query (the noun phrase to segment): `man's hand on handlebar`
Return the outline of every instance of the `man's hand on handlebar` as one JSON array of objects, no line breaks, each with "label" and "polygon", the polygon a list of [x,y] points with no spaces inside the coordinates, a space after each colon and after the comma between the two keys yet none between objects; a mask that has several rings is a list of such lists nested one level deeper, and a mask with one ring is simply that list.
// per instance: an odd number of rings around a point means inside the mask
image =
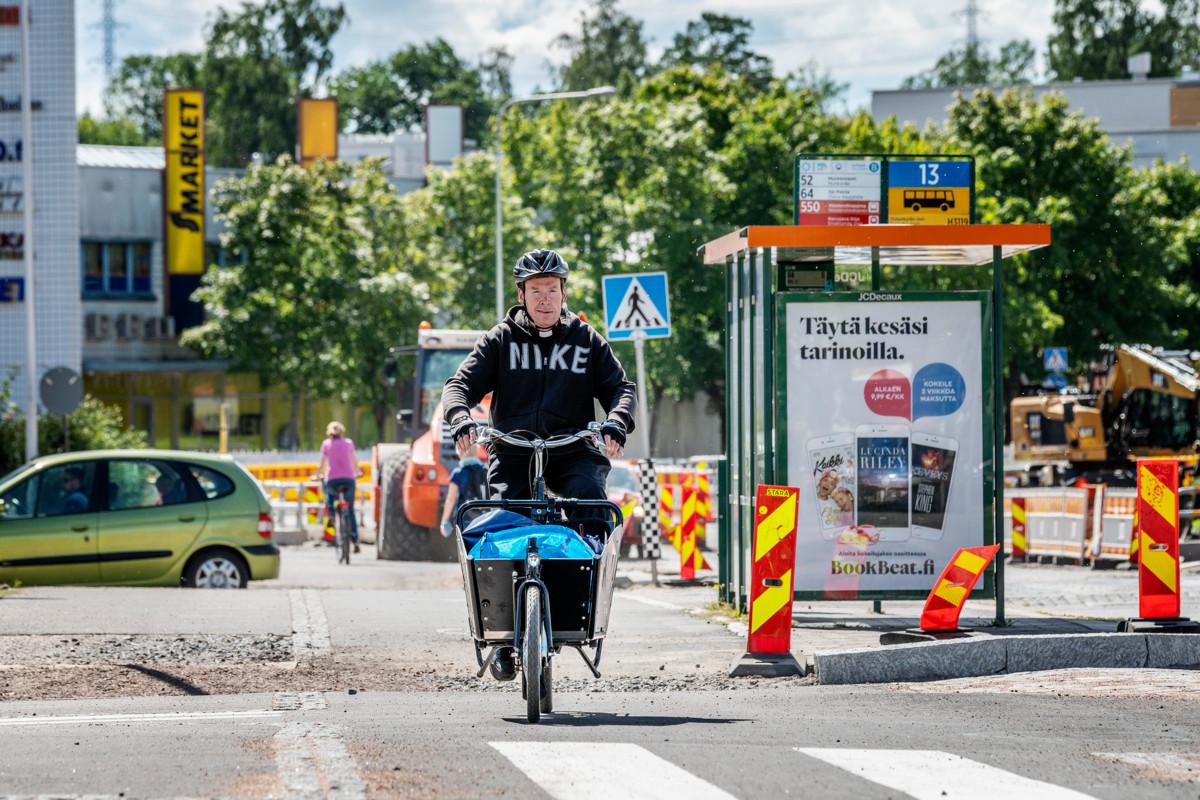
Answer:
[{"label": "man's hand on handlebar", "polygon": [[610,459],[615,458],[619,458],[624,454],[623,445],[612,438],[606,435],[604,439],[607,454]]},{"label": "man's hand on handlebar", "polygon": [[456,450],[460,459],[465,458],[476,444],[478,436],[477,431],[477,422],[465,415],[453,421],[451,433],[455,443]]}]

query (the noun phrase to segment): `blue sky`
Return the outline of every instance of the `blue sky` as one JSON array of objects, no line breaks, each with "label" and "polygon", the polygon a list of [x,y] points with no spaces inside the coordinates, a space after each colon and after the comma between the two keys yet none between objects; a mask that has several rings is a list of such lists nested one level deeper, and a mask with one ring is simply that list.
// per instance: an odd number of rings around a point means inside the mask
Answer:
[{"label": "blue sky", "polygon": [[[905,76],[931,66],[942,52],[963,42],[967,28],[961,12],[966,0],[927,0],[888,2],[809,0],[751,0],[718,3],[695,0],[659,0],[652,4],[621,0],[620,9],[643,20],[654,56],[671,43],[672,35],[705,10],[749,18],[755,25],[754,48],[773,59],[778,73],[793,70],[811,62],[849,86],[845,101],[850,108],[869,106],[871,89],[895,88]],[[423,0],[345,0],[351,23],[335,38],[335,70],[383,57],[400,47],[442,36],[463,56],[472,59],[491,46],[504,45],[516,56],[513,77],[517,92],[527,91],[549,82],[549,65],[562,61],[562,52],[549,45],[560,33],[577,31],[579,15],[591,4],[580,0]],[[162,53],[201,48],[205,20],[215,8],[241,5],[227,0],[117,0],[117,57],[140,52]],[[1050,29],[1053,0],[980,0],[979,35],[993,48],[1014,37],[1030,38],[1040,52]],[[100,110],[104,84],[99,0],[76,0],[79,109]]]}]

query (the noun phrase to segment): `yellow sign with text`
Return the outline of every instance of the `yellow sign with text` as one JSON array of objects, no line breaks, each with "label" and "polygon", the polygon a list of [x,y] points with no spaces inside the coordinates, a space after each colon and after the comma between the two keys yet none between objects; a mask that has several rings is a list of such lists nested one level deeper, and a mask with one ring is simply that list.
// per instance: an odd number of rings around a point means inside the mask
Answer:
[{"label": "yellow sign with text", "polygon": [[164,198],[165,259],[168,272],[174,274],[200,274],[204,273],[205,201],[204,93],[200,90],[170,89],[164,94],[165,193]]},{"label": "yellow sign with text", "polygon": [[923,187],[888,187],[888,223],[918,225],[967,225],[970,221],[970,189],[966,187],[947,187],[943,188]]}]

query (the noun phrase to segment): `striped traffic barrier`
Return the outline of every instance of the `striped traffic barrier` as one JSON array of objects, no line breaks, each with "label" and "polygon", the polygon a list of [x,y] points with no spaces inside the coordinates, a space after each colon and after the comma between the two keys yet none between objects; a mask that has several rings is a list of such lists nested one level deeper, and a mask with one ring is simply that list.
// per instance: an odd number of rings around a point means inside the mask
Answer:
[{"label": "striped traffic barrier", "polygon": [[680,534],[679,538],[681,559],[680,578],[686,580],[691,580],[695,578],[696,570],[696,556],[698,552],[696,537],[696,490],[690,487],[683,487],[682,492]]},{"label": "striped traffic barrier", "polygon": [[926,632],[946,633],[959,632],[958,623],[962,608],[978,580],[999,549],[999,544],[984,547],[962,548],[956,553],[935,583],[927,598],[919,623],[920,629]]},{"label": "striped traffic barrier", "polygon": [[1022,497],[1014,497],[1011,501],[1012,527],[1011,542],[1011,561],[1025,561],[1027,557],[1028,546],[1026,530],[1026,499]]},{"label": "striped traffic barrier", "polygon": [[664,539],[670,541],[675,548],[679,550],[678,530],[674,522],[675,513],[677,509],[676,487],[669,485],[660,485],[658,506],[659,512],[660,536]]},{"label": "striped traffic barrier", "polygon": [[747,651],[733,666],[730,674],[735,677],[752,675],[774,677],[803,674],[802,669],[790,651],[795,555],[799,489],[794,487],[760,485],[756,488],[753,545],[753,561],[751,567]]},{"label": "striped traffic barrier", "polygon": [[1200,633],[1200,625],[1180,616],[1179,513],[1179,464],[1176,460],[1154,459],[1137,461],[1138,522],[1134,535],[1139,541],[1139,617],[1125,620],[1119,624],[1118,631],[1143,632]]},{"label": "striped traffic barrier", "polygon": [[1000,544],[978,547],[960,548],[951,559],[938,578],[928,595],[917,628],[883,633],[879,636],[880,643],[885,645],[910,643],[967,636],[968,632],[959,628],[958,624],[962,609],[978,580],[1000,549]]}]

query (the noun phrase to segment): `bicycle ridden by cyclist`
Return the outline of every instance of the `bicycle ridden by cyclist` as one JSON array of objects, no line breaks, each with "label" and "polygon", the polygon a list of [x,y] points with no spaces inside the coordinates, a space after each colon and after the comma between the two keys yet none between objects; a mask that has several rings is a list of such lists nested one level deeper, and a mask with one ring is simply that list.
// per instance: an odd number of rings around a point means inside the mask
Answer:
[{"label": "bicycle ridden by cyclist", "polygon": [[[542,438],[578,432],[594,420],[594,403],[598,400],[606,415],[601,428],[605,452],[584,441],[548,453],[544,468],[547,489],[563,497],[604,500],[610,458],[621,457],[628,434],[633,431],[636,406],[635,388],[605,339],[565,307],[565,286],[569,270],[567,263],[555,250],[538,249],[523,254],[513,268],[518,304],[510,308],[503,320],[480,338],[457,372],[446,383],[442,397],[444,416],[461,458],[466,456],[476,441],[476,428],[469,411],[491,392],[490,425],[505,433],[531,433]],[[531,499],[531,452],[493,443],[487,478],[494,498]],[[504,681],[516,676],[511,649],[505,650],[493,661],[492,676]]]},{"label": "bicycle ridden by cyclist", "polygon": [[[352,507],[357,480],[363,473],[358,465],[353,441],[345,436],[345,426],[337,421],[331,421],[326,428],[327,439],[321,445],[321,459],[316,476],[323,482],[326,498],[327,513],[333,518],[336,512],[335,505],[339,491],[345,491]],[[355,553],[360,552],[357,524],[355,515],[352,511],[348,516],[350,521],[350,532]]]}]

